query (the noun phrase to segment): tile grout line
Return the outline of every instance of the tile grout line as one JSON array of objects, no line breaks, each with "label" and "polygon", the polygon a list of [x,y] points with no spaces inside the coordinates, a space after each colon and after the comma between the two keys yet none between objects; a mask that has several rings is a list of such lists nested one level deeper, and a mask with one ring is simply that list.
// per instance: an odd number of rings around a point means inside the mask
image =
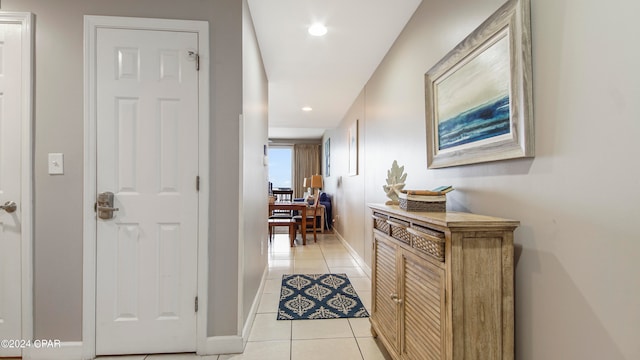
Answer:
[{"label": "tile grout line", "polygon": [[350,328],[355,342],[362,359],[364,360],[364,356],[361,349],[356,337],[355,331],[351,323],[352,322],[347,319],[347,322]]},{"label": "tile grout line", "polygon": [[289,360],[293,360],[293,325],[292,321],[289,321],[290,325],[290,337],[289,341],[290,353]]}]

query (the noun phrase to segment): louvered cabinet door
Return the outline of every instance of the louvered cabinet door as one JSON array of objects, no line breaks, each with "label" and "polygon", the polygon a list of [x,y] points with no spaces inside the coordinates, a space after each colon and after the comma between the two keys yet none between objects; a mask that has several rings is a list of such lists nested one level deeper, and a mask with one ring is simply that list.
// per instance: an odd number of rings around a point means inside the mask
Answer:
[{"label": "louvered cabinet door", "polygon": [[444,341],[445,327],[445,273],[444,269],[408,252],[403,252],[401,267],[401,288],[403,292],[401,296],[403,306],[401,316],[402,358],[409,360],[441,360],[446,358]]},{"label": "louvered cabinet door", "polygon": [[373,302],[371,320],[377,333],[381,336],[383,342],[387,344],[387,349],[391,352],[397,353],[399,346],[399,338],[398,305],[393,297],[398,294],[398,280],[396,272],[396,260],[397,246],[377,234],[374,234],[374,263],[373,280]]}]

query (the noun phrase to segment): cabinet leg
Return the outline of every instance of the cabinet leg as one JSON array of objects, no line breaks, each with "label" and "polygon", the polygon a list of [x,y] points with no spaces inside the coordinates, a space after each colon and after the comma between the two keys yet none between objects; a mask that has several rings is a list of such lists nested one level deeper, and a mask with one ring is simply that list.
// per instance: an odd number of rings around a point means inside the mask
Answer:
[{"label": "cabinet leg", "polygon": [[370,327],[370,331],[372,335],[373,338],[377,338],[378,336],[378,335],[374,328],[372,327]]}]

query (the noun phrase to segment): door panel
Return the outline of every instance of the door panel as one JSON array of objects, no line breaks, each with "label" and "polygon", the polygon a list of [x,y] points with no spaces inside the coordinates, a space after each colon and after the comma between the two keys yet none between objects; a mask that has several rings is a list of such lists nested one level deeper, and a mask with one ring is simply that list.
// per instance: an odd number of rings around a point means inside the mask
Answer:
[{"label": "door panel", "polygon": [[375,287],[372,312],[372,321],[378,324],[378,329],[389,342],[392,351],[396,352],[399,347],[399,339],[397,335],[399,333],[398,310],[398,304],[393,300],[392,296],[398,294],[398,288],[396,272],[396,256],[397,250],[395,245],[385,240],[381,236],[374,234],[373,264],[374,272],[373,286]]},{"label": "door panel", "polygon": [[198,80],[194,58],[188,53],[197,51],[197,37],[196,33],[99,28],[97,36],[97,192],[114,192],[113,219],[97,219],[97,270],[96,351],[98,355],[196,351],[196,316],[194,303],[197,292],[197,240],[198,196],[196,185],[198,170]]},{"label": "door panel", "polygon": [[403,359],[412,360],[441,360],[445,359],[444,344],[445,325],[444,321],[445,305],[445,273],[443,269],[428,262],[408,252],[402,252],[402,270],[403,307],[402,316],[404,328],[402,332],[404,336],[402,353]]},{"label": "door panel", "polygon": [[[22,313],[21,304],[21,283],[22,279],[21,262],[21,226],[22,222],[20,209],[21,191],[21,138],[21,120],[23,116],[20,107],[22,103],[21,95],[23,91],[21,75],[24,70],[21,63],[22,45],[21,39],[22,33],[21,25],[0,22],[0,206],[9,201],[17,202],[17,209],[10,213],[4,210],[0,210],[0,339],[22,339],[21,317]],[[20,356],[20,349],[0,347],[0,356]]]}]

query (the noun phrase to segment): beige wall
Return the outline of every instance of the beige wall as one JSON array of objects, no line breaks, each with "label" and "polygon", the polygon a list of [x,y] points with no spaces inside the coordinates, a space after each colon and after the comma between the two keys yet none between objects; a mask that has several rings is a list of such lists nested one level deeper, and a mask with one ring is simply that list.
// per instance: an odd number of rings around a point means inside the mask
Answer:
[{"label": "beige wall", "polygon": [[[365,260],[366,264],[370,266],[371,243],[367,246],[363,234],[365,230],[365,178],[364,174],[365,158],[363,129],[365,124],[365,98],[364,91],[355,99],[339,129],[330,131],[325,134],[322,144],[325,146],[327,138],[330,138],[330,176],[324,178],[324,191],[332,196],[332,218],[334,228],[343,238],[348,239],[351,247]],[[349,175],[349,155],[348,128],[358,120],[359,134],[359,142],[358,175],[354,176]],[[323,147],[322,166],[323,172],[326,168],[326,160]]]},{"label": "beige wall", "polygon": [[[2,0],[2,11],[27,11],[35,14],[35,245],[34,283],[35,299],[35,338],[77,341],[82,340],[82,259],[83,127],[83,15],[104,15],[205,20],[210,23],[211,79],[211,163],[209,312],[208,335],[235,335],[238,331],[238,279],[234,270],[238,268],[238,206],[240,165],[238,143],[240,137],[238,116],[242,111],[242,2],[233,0],[108,0]],[[65,174],[61,176],[48,176],[46,159],[49,152],[62,152],[65,156]]]},{"label": "beige wall", "polygon": [[[534,110],[536,137],[536,157],[436,170],[426,169],[424,98],[424,73],[504,2],[500,0],[424,0],[337,130],[326,133],[331,139],[332,174],[327,191],[347,198],[364,191],[364,202],[382,202],[386,200],[382,187],[394,159],[407,168],[407,188],[421,189],[450,184],[457,189],[448,195],[448,208],[511,218],[522,221],[516,233],[516,359],[639,359],[640,353],[637,337],[640,332],[640,261],[640,234],[636,225],[640,211],[640,171],[636,165],[639,154],[640,110],[636,104],[640,98],[640,47],[636,46],[640,30],[637,18],[640,2],[613,0],[606,3],[594,0],[532,0]],[[340,232],[369,263],[370,254],[359,249],[364,238],[364,250],[371,247],[370,218],[360,202],[335,197],[335,213],[350,220],[337,227]],[[360,140],[364,154],[362,180],[347,176],[344,164],[347,128],[356,117],[362,121]]]},{"label": "beige wall", "polygon": [[268,232],[265,220],[268,209],[268,202],[266,194],[268,181],[268,167],[263,163],[264,148],[267,144],[268,130],[268,83],[247,2],[243,0],[243,115],[241,150],[242,164],[243,168],[241,178],[243,182],[241,197],[242,207],[239,212],[241,228],[239,240],[241,245],[241,265],[239,271],[242,277],[242,313],[241,320],[243,324],[247,322],[250,310],[256,297],[263,274],[266,268]]}]

